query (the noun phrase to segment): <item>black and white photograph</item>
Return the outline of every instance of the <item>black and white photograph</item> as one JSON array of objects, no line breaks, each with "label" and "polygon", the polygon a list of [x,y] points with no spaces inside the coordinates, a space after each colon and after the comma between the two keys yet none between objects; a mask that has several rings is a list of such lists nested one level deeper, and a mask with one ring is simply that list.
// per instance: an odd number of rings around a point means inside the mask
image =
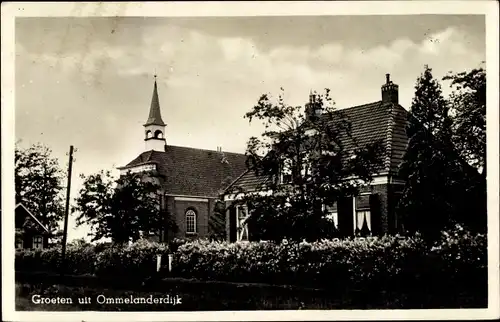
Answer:
[{"label": "black and white photograph", "polygon": [[498,3],[494,1],[445,1],[259,2],[146,2],[2,3],[2,294],[3,320],[166,320],[382,319],[499,317],[498,204]]}]

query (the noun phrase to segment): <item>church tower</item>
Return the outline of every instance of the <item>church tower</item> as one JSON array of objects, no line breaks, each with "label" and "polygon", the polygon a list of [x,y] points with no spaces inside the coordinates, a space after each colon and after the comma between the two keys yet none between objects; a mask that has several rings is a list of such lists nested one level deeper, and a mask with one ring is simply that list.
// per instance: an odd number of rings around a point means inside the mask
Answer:
[{"label": "church tower", "polygon": [[144,125],[145,131],[145,147],[146,151],[154,150],[156,151],[165,152],[166,147],[165,132],[165,127],[166,125],[163,121],[161,116],[156,79],[156,74],[155,76],[154,87],[153,92],[149,115],[148,119]]}]

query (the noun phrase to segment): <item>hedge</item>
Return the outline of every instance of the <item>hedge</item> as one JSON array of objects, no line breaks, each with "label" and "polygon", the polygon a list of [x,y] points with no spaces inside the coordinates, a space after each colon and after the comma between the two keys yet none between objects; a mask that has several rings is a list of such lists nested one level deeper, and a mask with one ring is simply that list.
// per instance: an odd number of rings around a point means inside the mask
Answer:
[{"label": "hedge", "polygon": [[[150,276],[156,270],[156,254],[164,255],[168,254],[168,246],[161,244],[142,240],[130,245],[124,246],[111,246],[103,247],[100,245],[85,244],[77,245],[69,245],[66,250],[65,273],[75,275],[93,275],[106,277],[111,276],[120,276],[138,278],[142,278]],[[19,271],[37,271],[60,272],[61,268],[61,247],[57,247],[43,250],[28,250],[16,251],[15,265],[15,269]]]},{"label": "hedge", "polygon": [[[334,240],[294,243],[285,241],[281,243],[261,242],[239,243],[211,242],[202,240],[192,241],[176,241],[171,249],[174,253],[171,276],[204,280],[295,285],[341,291],[350,288],[360,289],[419,288],[425,293],[427,288],[440,288],[449,293],[459,287],[463,288],[478,289],[482,286],[487,287],[487,244],[485,235],[472,235],[459,227],[452,231],[443,233],[442,239],[434,245],[428,245],[417,236],[413,238],[401,238],[393,235],[377,238]],[[89,274],[104,277],[116,277],[138,280],[149,277],[156,271],[156,254],[168,255],[169,247],[161,244],[141,241],[130,246],[120,247],[104,247],[89,245],[76,245],[67,247],[67,273],[75,275]],[[17,251],[15,265],[17,271],[60,271],[60,248],[39,251]]]},{"label": "hedge", "polygon": [[472,285],[487,277],[486,237],[482,235],[472,235],[458,227],[454,231],[443,234],[443,238],[431,247],[418,237],[408,238],[390,237],[338,240],[327,240],[316,242],[289,243],[285,241],[279,244],[264,242],[236,243],[196,241],[180,246],[175,256],[173,265],[174,275],[209,280],[221,280],[239,282],[257,282],[300,285],[333,289],[358,288],[417,287],[440,287],[455,288],[457,283]]},{"label": "hedge", "polygon": [[163,255],[163,260],[167,260],[169,251],[167,246],[163,244],[147,242],[143,240],[126,247],[114,247],[108,248],[97,254],[95,269],[96,275],[105,277],[112,276],[121,276],[125,278],[145,278],[151,276],[156,269],[156,255]]}]

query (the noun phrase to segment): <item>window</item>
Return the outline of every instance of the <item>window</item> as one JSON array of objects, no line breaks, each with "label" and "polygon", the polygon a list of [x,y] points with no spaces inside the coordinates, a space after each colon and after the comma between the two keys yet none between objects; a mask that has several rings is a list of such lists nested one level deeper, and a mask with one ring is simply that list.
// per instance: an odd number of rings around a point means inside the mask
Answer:
[{"label": "window", "polygon": [[338,212],[336,203],[335,202],[333,206],[329,206],[323,205],[323,206],[322,210],[326,213],[325,218],[332,223],[336,230],[337,228],[338,230]]},{"label": "window", "polygon": [[146,138],[148,139],[152,137],[152,132],[148,130],[146,133]]},{"label": "window", "polygon": [[36,249],[42,249],[43,247],[43,240],[42,236],[34,236],[33,239],[33,248]]},{"label": "window", "polygon": [[370,203],[371,193],[361,193],[360,195],[353,198],[354,206],[353,219],[353,223],[354,235],[361,237],[367,236],[371,236],[372,232],[371,211]]},{"label": "window", "polygon": [[310,153],[306,152],[304,153],[302,153],[301,160],[301,168],[300,173],[301,171],[301,176],[304,177],[307,175],[311,175],[311,157]]},{"label": "window", "polygon": [[248,241],[249,239],[247,219],[248,219],[248,210],[246,207],[242,207],[238,206],[236,209],[236,214],[237,218],[236,222],[237,228],[237,241]]},{"label": "window", "polygon": [[356,211],[355,226],[356,224],[355,234],[358,236],[367,236],[371,235],[371,215],[369,210],[358,210],[359,211]]},{"label": "window", "polygon": [[194,210],[190,209],[191,210],[187,210],[185,215],[186,217],[186,233],[191,234],[196,233],[196,214]]},{"label": "window", "polygon": [[335,228],[338,229],[338,213],[337,211],[327,212],[326,218],[333,223]]},{"label": "window", "polygon": [[15,243],[16,249],[22,249],[23,247],[23,240],[21,238],[17,238],[16,241],[16,245]]},{"label": "window", "polygon": [[286,159],[281,162],[280,176],[280,183],[285,184],[291,183],[292,181],[292,161],[290,159]]},{"label": "window", "polygon": [[155,133],[155,138],[161,138],[159,139],[163,138],[163,134],[160,130],[156,130]]}]

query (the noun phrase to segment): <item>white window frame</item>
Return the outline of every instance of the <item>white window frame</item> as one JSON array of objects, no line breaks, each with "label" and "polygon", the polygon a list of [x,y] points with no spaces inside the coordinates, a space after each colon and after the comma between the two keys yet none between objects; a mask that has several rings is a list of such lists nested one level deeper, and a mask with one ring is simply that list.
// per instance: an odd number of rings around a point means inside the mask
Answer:
[{"label": "white window frame", "polygon": [[[249,240],[249,234],[248,225],[246,222],[249,216],[248,209],[246,206],[237,206],[236,209],[236,226],[237,238],[237,242],[248,242]],[[240,213],[244,213],[244,216],[242,220],[240,220]],[[246,232],[246,239],[242,239],[245,234]]]},{"label": "white window frame", "polygon": [[[36,235],[32,237],[32,248],[35,249],[43,249],[43,236],[40,235]],[[39,239],[41,241],[39,242],[34,242]],[[35,246],[38,244],[39,244],[39,247]]]},{"label": "white window frame", "polygon": [[[197,232],[197,215],[196,211],[192,209],[188,209],[185,213],[186,230],[186,234],[196,234]],[[193,219],[193,231],[189,231],[189,227],[190,227],[188,219],[188,217],[192,217]]]}]

